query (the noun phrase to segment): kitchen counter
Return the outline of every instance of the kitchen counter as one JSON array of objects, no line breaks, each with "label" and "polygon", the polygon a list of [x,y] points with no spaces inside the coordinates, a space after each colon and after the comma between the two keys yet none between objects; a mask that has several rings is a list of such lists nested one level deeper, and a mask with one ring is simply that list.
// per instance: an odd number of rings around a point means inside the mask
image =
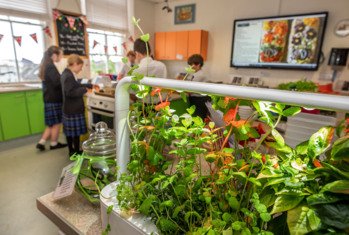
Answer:
[{"label": "kitchen counter", "polygon": [[28,91],[37,90],[41,90],[42,88],[42,84],[40,83],[8,83],[6,84],[0,84],[0,94],[2,93],[17,92]]},{"label": "kitchen counter", "polygon": [[100,214],[100,209],[99,205],[93,205],[82,196],[81,193],[74,191],[72,195],[66,198],[60,200],[54,201],[52,196],[53,192],[37,198],[36,202],[38,210],[42,212],[46,216],[63,232],[66,234],[88,234],[86,235],[102,234],[102,230]]}]

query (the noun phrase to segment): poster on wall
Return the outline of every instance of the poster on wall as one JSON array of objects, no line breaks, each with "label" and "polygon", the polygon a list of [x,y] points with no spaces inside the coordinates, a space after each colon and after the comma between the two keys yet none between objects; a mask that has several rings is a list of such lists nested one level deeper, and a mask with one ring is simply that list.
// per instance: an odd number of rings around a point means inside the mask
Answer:
[{"label": "poster on wall", "polygon": [[195,21],[195,4],[192,4],[188,5],[177,6],[176,5],[174,14],[175,20],[175,24],[181,24],[194,23]]},{"label": "poster on wall", "polygon": [[64,12],[54,9],[53,12],[54,24],[54,28],[56,36],[56,41],[58,46],[62,48],[64,56],[67,56],[71,54],[77,54],[82,57],[87,58],[88,56],[88,42],[86,28],[86,23],[81,19],[81,15],[76,15],[69,13]]}]

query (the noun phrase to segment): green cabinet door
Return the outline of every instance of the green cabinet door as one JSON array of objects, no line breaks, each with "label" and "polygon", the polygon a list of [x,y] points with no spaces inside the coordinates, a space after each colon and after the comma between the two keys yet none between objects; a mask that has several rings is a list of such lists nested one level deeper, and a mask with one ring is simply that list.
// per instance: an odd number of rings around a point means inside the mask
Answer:
[{"label": "green cabinet door", "polygon": [[27,109],[29,121],[30,126],[31,134],[42,133],[45,127],[44,118],[44,107],[42,91],[27,91],[26,93]]},{"label": "green cabinet door", "polygon": [[[0,142],[3,141],[3,135],[1,123],[1,112],[0,114]],[[1,101],[0,100],[0,102],[1,102]]]},{"label": "green cabinet door", "polygon": [[4,93],[0,94],[0,109],[1,123],[3,134],[4,140],[7,140],[28,135],[30,134],[30,130],[29,125],[26,104],[26,98],[24,92],[15,92],[13,93]]}]

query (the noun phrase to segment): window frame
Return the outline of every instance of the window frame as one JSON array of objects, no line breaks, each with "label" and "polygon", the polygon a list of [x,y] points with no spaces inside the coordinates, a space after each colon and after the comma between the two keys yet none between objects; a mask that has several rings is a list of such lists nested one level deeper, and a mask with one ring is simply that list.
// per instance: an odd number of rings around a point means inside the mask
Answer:
[{"label": "window frame", "polygon": [[[119,37],[123,42],[126,38],[126,33],[122,33],[113,31],[103,30],[96,28],[88,27],[87,30],[86,28],[88,35],[89,38],[90,34],[94,34],[103,35],[104,37],[105,43],[106,44],[102,46],[106,46],[109,48],[108,36],[112,36]],[[122,57],[125,55],[121,52],[120,54],[121,49],[120,51],[121,47],[120,49],[119,47],[116,54],[110,54],[103,52],[105,53],[91,53],[92,50],[89,50],[90,63],[91,65],[89,66],[92,66],[92,62],[91,60],[92,56],[102,56],[100,57],[106,56],[106,71],[102,71],[105,73],[109,73],[109,64],[108,62],[112,56]],[[100,31],[102,32],[97,32]]]},{"label": "window frame", "polygon": [[[20,69],[17,53],[16,48],[14,37],[13,23],[29,25],[39,26],[43,29],[44,25],[46,23],[41,20],[25,17],[19,17],[15,15],[5,15],[1,14],[1,16],[4,16],[8,19],[0,18],[0,21],[7,22],[10,24],[11,34],[12,41],[14,54],[15,58],[15,62],[17,75],[17,81],[15,82],[9,82],[12,83],[19,83],[23,82],[28,83],[33,82],[37,82],[39,81],[39,77],[38,76],[36,80],[26,81],[22,81],[23,79],[21,78]],[[43,41],[43,49],[47,48],[46,47],[46,41],[43,33],[42,31]],[[12,17],[19,18],[21,18],[28,21],[28,22],[24,21],[17,20],[13,20],[11,19]],[[29,22],[31,20],[34,20],[39,22],[40,23],[35,23]],[[1,81],[0,84],[2,83]]]}]

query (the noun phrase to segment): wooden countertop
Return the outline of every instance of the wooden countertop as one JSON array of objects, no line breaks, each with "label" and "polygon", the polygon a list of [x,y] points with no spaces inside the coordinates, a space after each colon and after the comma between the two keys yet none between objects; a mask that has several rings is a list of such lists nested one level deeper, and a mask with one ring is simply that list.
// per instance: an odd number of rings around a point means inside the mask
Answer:
[{"label": "wooden countertop", "polygon": [[53,192],[37,198],[36,202],[38,210],[42,212],[49,219],[63,232],[66,234],[88,234],[86,235],[102,234],[102,230],[100,213],[100,209],[99,205],[93,205],[82,196],[81,193],[74,191],[72,195],[66,198],[60,200],[54,201],[52,196]]}]

